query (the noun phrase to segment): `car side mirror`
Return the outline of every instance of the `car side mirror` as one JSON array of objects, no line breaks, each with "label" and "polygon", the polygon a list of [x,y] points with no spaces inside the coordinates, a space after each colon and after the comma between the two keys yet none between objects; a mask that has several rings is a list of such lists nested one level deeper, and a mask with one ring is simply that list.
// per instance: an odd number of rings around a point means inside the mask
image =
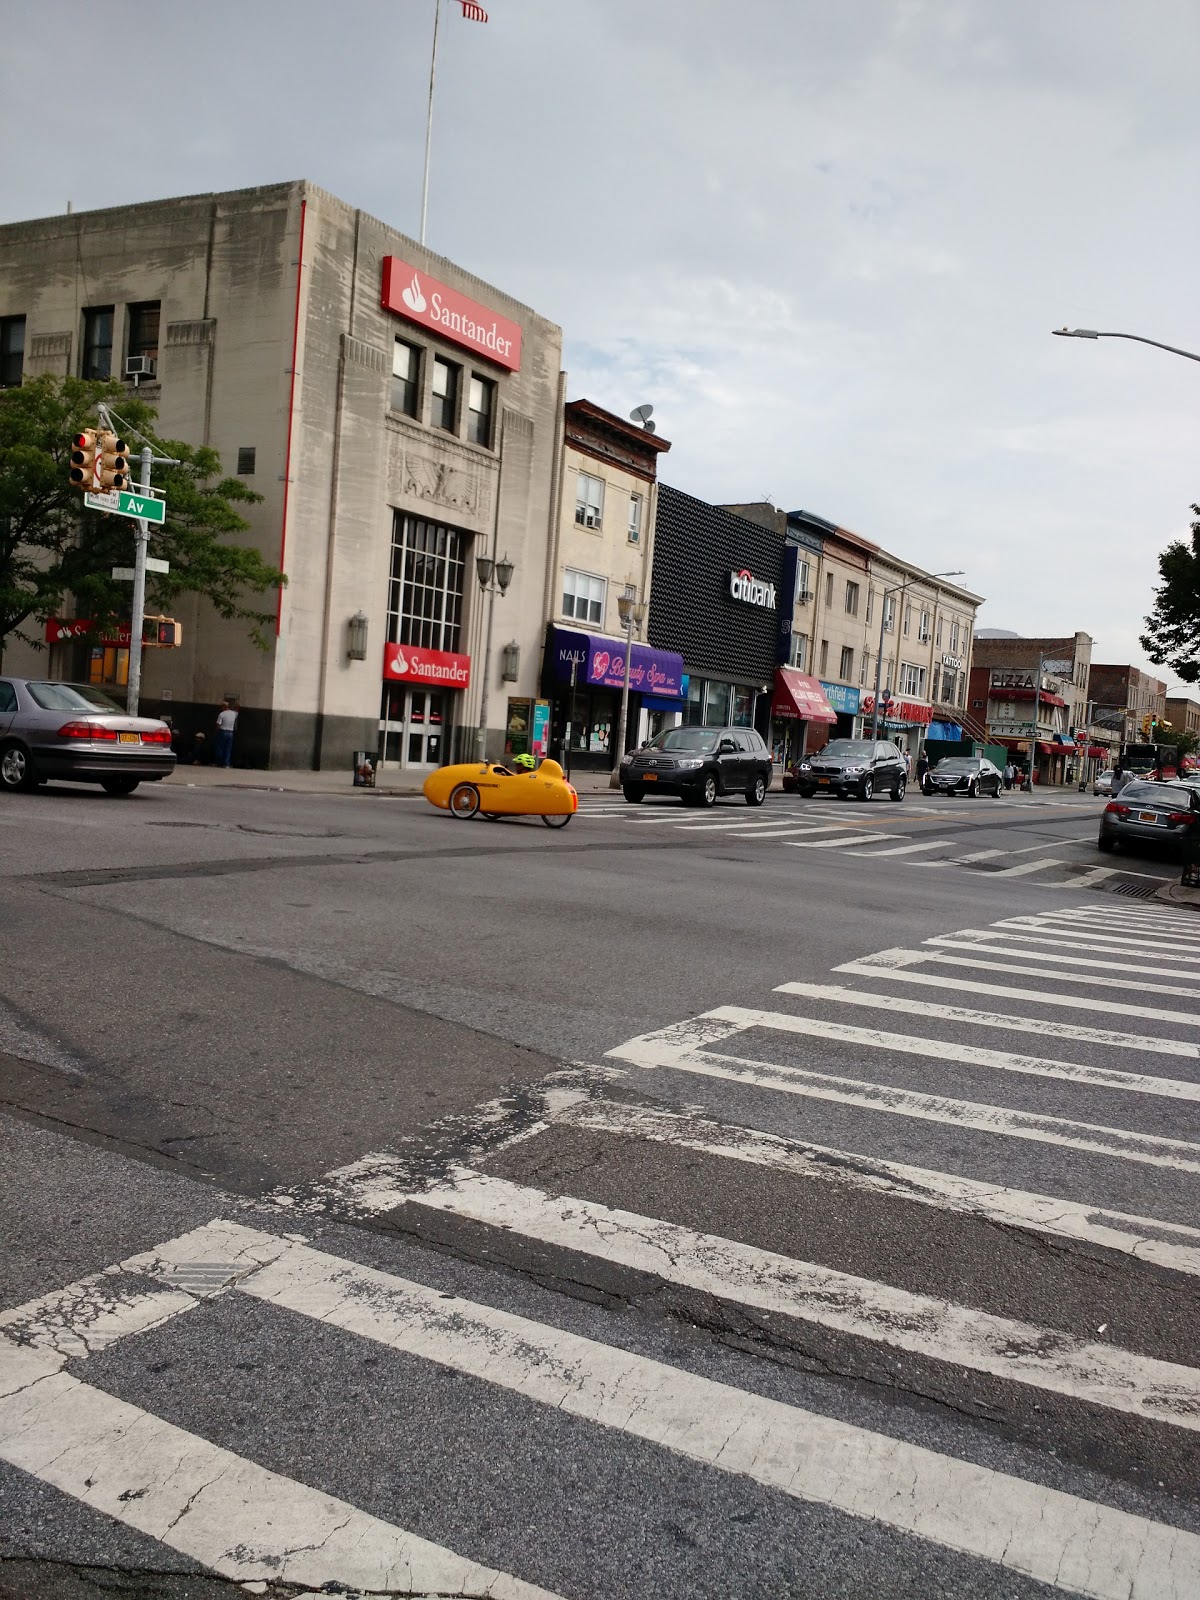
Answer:
[{"label": "car side mirror", "polygon": [[719,746],[719,753],[730,753],[736,751],[736,745],[731,739],[721,739]]},{"label": "car side mirror", "polygon": [[642,740],[639,747],[643,749],[648,748],[650,744],[650,740]]}]

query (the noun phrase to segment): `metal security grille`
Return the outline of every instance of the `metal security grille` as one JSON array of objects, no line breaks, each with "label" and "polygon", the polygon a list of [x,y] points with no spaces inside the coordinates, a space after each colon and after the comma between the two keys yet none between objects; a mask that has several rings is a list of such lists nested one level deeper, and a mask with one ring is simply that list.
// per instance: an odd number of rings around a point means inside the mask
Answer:
[{"label": "metal security grille", "polygon": [[1158,885],[1145,885],[1126,883],[1111,885],[1108,892],[1128,897],[1146,899],[1153,898],[1157,894]]},{"label": "metal security grille", "polygon": [[446,651],[458,651],[461,624],[464,569],[464,537],[458,530],[433,522],[396,513],[393,532],[392,564],[388,606],[388,641]]}]

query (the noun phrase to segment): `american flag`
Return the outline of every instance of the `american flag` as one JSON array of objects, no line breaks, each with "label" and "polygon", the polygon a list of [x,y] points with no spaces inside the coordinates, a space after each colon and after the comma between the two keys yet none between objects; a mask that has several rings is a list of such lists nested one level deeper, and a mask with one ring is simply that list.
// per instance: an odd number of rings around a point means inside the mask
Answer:
[{"label": "american flag", "polygon": [[488,21],[488,14],[476,0],[458,0],[461,6],[464,19],[474,20],[485,23]]}]

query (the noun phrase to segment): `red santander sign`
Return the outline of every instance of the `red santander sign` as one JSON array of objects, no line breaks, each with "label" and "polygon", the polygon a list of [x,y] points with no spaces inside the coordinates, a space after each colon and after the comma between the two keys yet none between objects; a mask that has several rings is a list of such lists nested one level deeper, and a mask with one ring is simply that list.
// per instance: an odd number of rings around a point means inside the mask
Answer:
[{"label": "red santander sign", "polygon": [[386,257],[383,262],[382,304],[385,309],[429,329],[449,341],[474,352],[489,361],[514,372],[520,369],[522,330],[519,325],[476,302],[396,257]]},{"label": "red santander sign", "polygon": [[467,689],[470,679],[470,657],[466,655],[398,644],[389,644],[385,647],[383,673],[385,680],[456,689]]},{"label": "red santander sign", "polygon": [[[94,621],[87,619],[68,619],[50,618],[45,625],[45,643],[52,644],[90,637],[95,627]],[[103,644],[129,648],[131,625],[127,622],[118,622],[99,638]]]}]

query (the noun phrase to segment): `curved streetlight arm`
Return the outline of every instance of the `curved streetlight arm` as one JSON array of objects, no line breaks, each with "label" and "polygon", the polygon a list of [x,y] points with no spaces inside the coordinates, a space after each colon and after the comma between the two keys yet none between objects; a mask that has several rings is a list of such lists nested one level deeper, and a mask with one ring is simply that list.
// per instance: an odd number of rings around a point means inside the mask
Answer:
[{"label": "curved streetlight arm", "polygon": [[1120,338],[1142,343],[1200,362],[1200,355],[1141,336],[1119,332],[1112,332],[1078,329],[1069,329],[1065,328],[1051,330],[1057,336],[1075,337],[1092,339],[1105,338]]}]

